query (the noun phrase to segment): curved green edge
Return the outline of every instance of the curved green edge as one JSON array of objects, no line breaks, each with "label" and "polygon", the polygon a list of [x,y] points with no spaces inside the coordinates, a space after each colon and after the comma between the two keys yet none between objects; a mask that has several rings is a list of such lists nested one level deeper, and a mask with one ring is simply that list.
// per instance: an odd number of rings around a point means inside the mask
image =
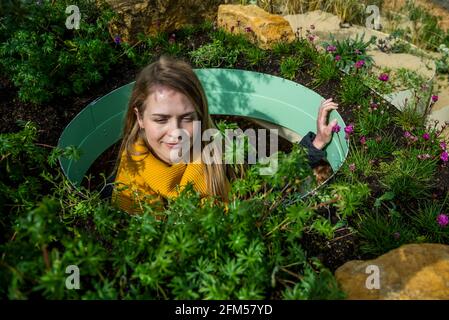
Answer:
[{"label": "curved green edge", "polygon": [[[303,136],[309,131],[316,131],[317,116],[320,103],[323,99],[319,94],[297,83],[278,77],[256,72],[233,69],[194,69],[205,89],[209,105],[209,113],[214,114],[241,115],[268,121],[288,128]],[[64,130],[57,145],[62,148],[71,145],[79,146],[82,151],[81,158],[77,161],[69,160],[63,157],[59,159],[63,172],[75,186],[79,186],[85,174],[94,161],[107,149],[121,138],[124,119],[134,82],[113,90],[108,94],[92,102],[75,117]],[[342,130],[333,136],[331,143],[326,148],[328,159],[335,173],[340,167],[348,154],[349,146]],[[341,127],[346,126],[337,111],[331,111],[330,120],[337,119]]]}]

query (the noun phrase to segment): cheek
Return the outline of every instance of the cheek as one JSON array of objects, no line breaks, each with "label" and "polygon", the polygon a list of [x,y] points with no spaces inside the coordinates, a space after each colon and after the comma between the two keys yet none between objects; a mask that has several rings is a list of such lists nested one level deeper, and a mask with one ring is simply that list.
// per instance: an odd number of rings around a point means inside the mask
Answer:
[{"label": "cheek", "polygon": [[146,136],[149,142],[159,142],[165,135],[166,131],[165,127],[161,125],[157,125],[153,123],[146,123],[145,128],[145,130]]}]

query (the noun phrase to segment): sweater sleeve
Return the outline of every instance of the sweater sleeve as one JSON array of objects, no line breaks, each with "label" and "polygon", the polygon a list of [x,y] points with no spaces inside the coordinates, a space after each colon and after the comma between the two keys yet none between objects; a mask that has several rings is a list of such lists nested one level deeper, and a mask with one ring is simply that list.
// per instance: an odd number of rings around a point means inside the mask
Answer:
[{"label": "sweater sleeve", "polygon": [[311,167],[312,168],[316,167],[319,162],[324,159],[327,155],[325,150],[321,150],[316,148],[313,144],[313,140],[315,139],[316,135],[316,134],[310,131],[309,131],[306,136],[304,136],[302,140],[298,143],[301,145],[306,148],[307,148],[308,152],[308,157],[309,163]]}]

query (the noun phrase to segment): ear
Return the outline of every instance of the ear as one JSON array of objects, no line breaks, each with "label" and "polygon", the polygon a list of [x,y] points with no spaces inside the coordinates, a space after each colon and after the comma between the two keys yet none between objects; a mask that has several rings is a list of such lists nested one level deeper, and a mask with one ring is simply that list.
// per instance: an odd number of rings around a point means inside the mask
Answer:
[{"label": "ear", "polygon": [[143,121],[140,117],[139,113],[137,108],[134,108],[134,111],[136,115],[139,125],[139,126],[142,130],[144,128]]}]

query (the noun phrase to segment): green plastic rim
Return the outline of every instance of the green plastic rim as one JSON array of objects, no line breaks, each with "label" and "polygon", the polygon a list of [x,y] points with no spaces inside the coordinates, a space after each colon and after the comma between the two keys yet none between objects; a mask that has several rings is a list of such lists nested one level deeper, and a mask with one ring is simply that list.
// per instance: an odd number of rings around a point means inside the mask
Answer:
[{"label": "green plastic rim", "polygon": [[[209,110],[211,114],[242,116],[263,120],[285,127],[303,136],[310,131],[316,132],[317,115],[320,103],[323,99],[319,94],[295,82],[271,75],[256,72],[233,69],[211,69],[194,69],[205,90],[209,105]],[[78,161],[70,160],[63,157],[59,159],[62,170],[75,187],[79,187],[86,173],[95,160],[106,150],[121,139],[125,116],[134,82],[116,89],[91,103],[76,116],[63,131],[58,143],[59,147],[63,148],[72,145],[79,147],[82,154]],[[328,160],[335,174],[341,166],[348,154],[349,146],[343,131],[334,134],[331,142],[326,148]],[[344,122],[338,112],[333,110],[329,119],[337,119],[340,126],[344,127]]]}]

